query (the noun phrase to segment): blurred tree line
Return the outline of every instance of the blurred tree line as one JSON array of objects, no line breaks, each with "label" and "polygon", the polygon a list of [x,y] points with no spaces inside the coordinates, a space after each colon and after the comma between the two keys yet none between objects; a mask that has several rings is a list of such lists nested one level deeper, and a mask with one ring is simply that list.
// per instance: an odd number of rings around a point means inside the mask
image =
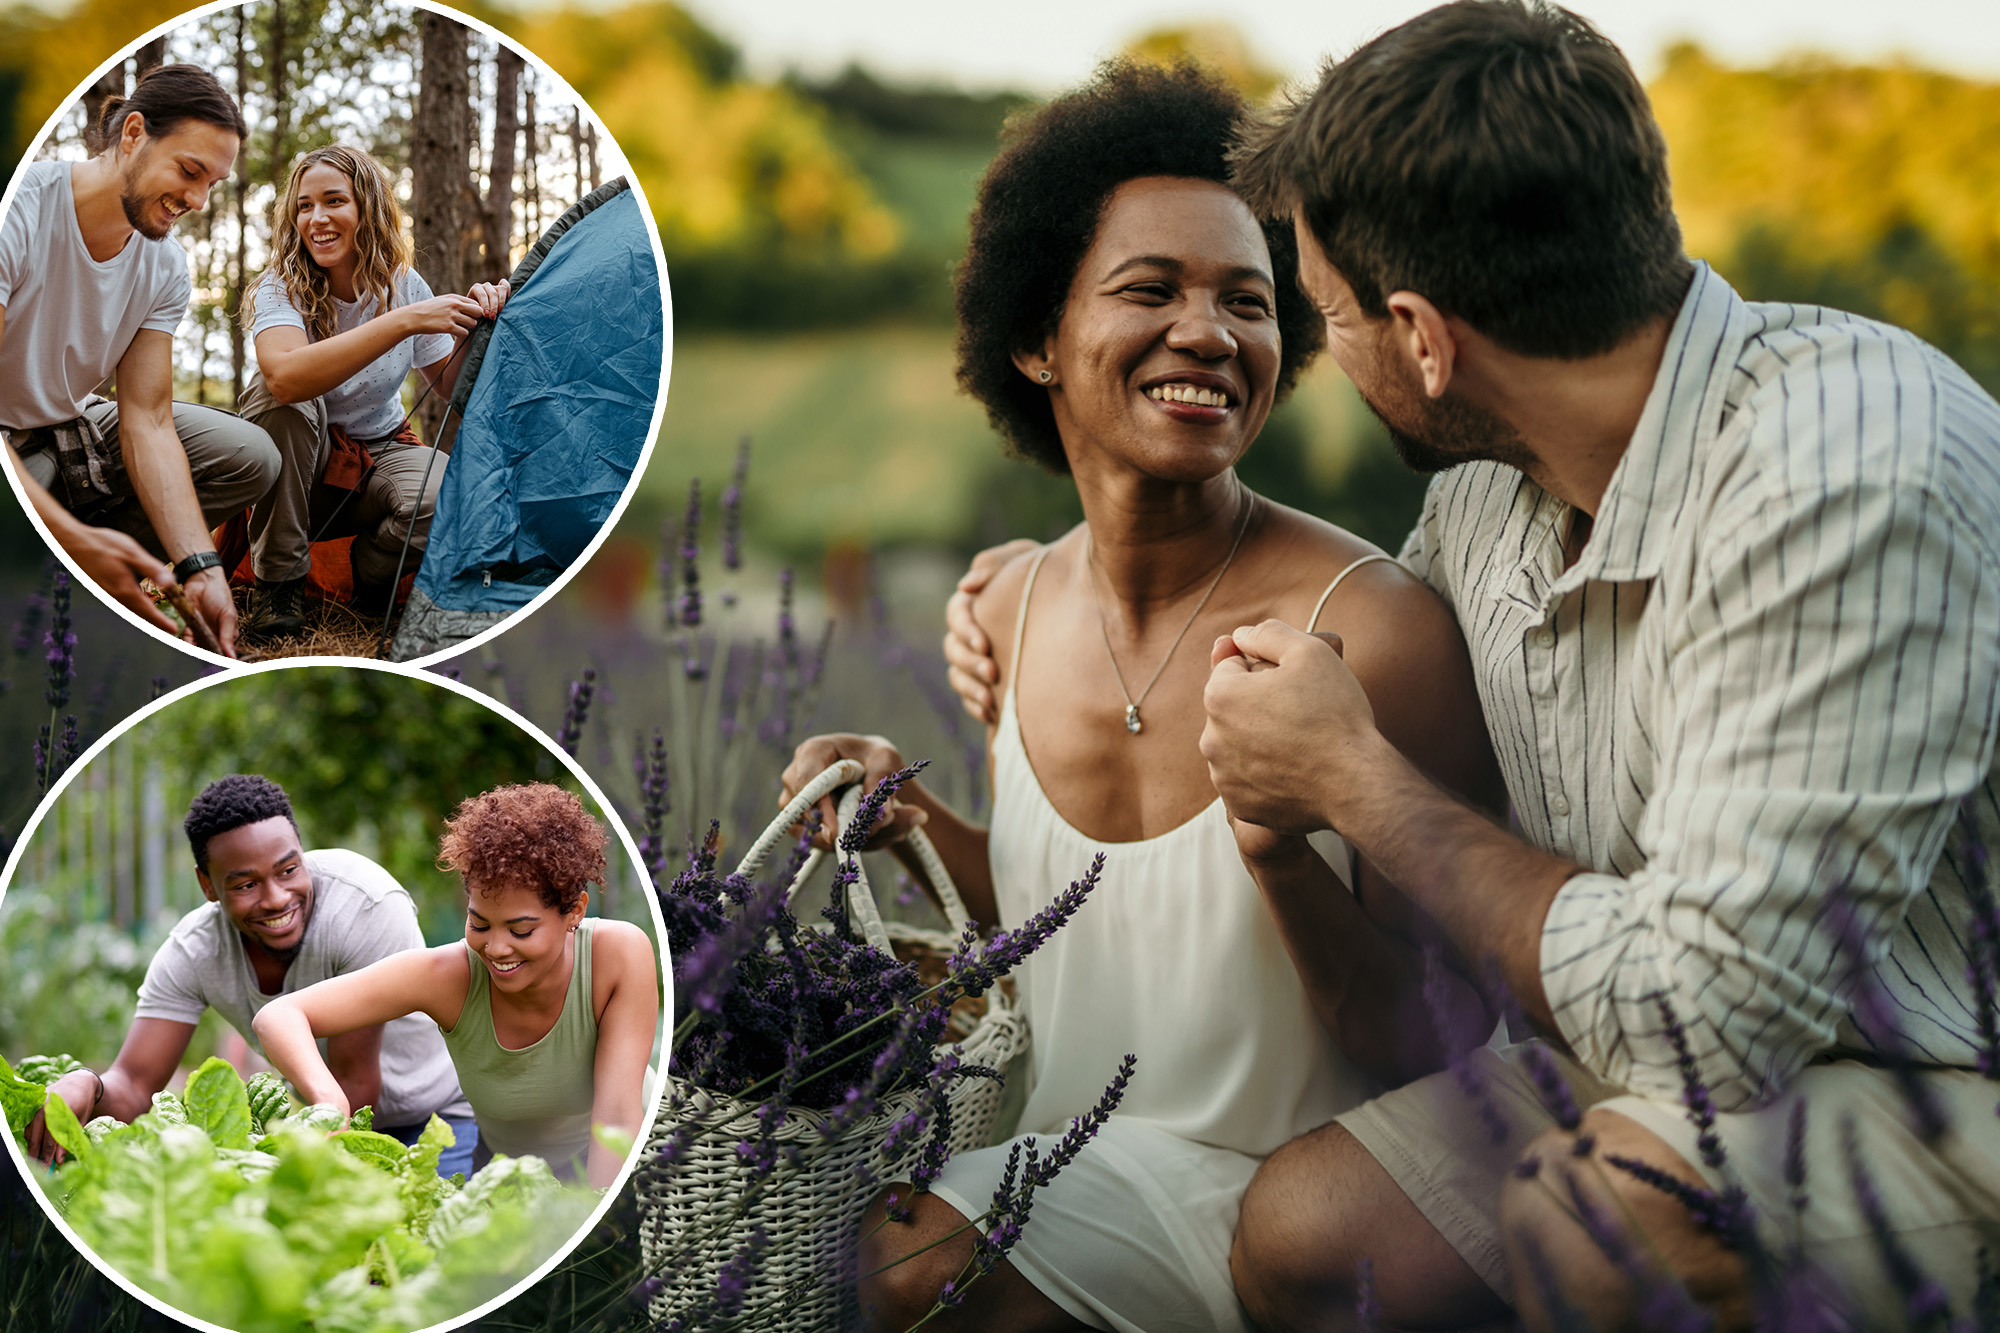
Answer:
[{"label": "blurred tree line", "polygon": [[[573,85],[605,120],[647,191],[668,257],[681,350],[709,376],[738,380],[751,395],[730,406],[671,404],[662,437],[680,459],[659,489],[649,481],[631,515],[643,524],[675,511],[687,471],[725,463],[740,432],[758,429],[760,457],[785,469],[810,452],[849,451],[859,433],[906,474],[941,431],[984,437],[975,409],[952,417],[938,356],[914,357],[873,332],[892,325],[948,337],[951,268],[964,245],[966,211],[1006,118],[1030,97],[891,84],[856,66],[828,78],[754,78],[730,42],[668,0],[605,8],[507,9],[482,1],[472,11],[518,39]],[[1819,302],[1900,323],[1935,342],[1993,390],[2000,384],[2000,85],[1894,63],[1849,66],[1803,56],[1760,69],[1729,68],[1692,45],[1670,51],[1650,89],[1666,136],[1688,244],[1751,298]],[[1281,408],[1244,468],[1251,483],[1392,546],[1406,527],[1422,485],[1399,467],[1378,428],[1354,404]],[[180,0],[83,0],[58,18],[20,7],[0,11],[0,139],[18,148],[99,59],[168,14]],[[528,191],[525,166],[506,173],[491,99],[504,74],[491,47],[473,52],[465,95],[448,88],[439,106],[487,105],[445,156],[467,164],[469,183],[433,197],[473,209],[454,223],[470,257],[494,253],[477,220],[506,182]],[[1006,530],[1044,532],[1072,517],[1068,487],[999,463],[983,437],[944,449],[979,500],[961,545]],[[1274,97],[1280,81],[1227,26],[1160,28],[1128,47],[1139,58],[1200,57],[1259,100]],[[809,339],[836,330],[882,378],[851,388],[816,378],[810,404],[760,411],[802,390],[768,354],[789,337],[794,366],[836,367],[840,355]],[[585,180],[597,154],[580,121],[528,111],[521,157],[566,154],[572,179]],[[277,146],[259,61],[271,35],[252,17],[246,87],[260,110],[245,179],[266,179]],[[747,515],[755,539],[803,559],[820,526],[773,523]],[[342,20],[385,44],[416,40],[364,5]],[[381,122],[384,153],[439,123],[427,108],[412,125]],[[274,0],[287,12],[347,15],[362,0]],[[878,418],[891,409],[926,424],[899,442]],[[887,533],[930,530],[908,516],[875,525]],[[316,131],[295,117],[293,151]],[[206,20],[227,29],[235,10]]]},{"label": "blurred tree line", "polygon": [[[417,267],[435,291],[464,291],[472,282],[502,278],[541,229],[601,177],[596,132],[566,92],[536,85],[534,71],[514,51],[449,19],[405,5],[351,0],[257,0],[182,22],[105,71],[55,123],[40,156],[75,160],[87,154],[86,133],[107,98],[126,94],[147,69],[169,59],[208,67],[235,95],[252,130],[237,171],[175,235],[191,255],[196,294],[177,340],[178,393],[188,399],[233,403],[252,368],[237,311],[268,258],[271,212],[297,154],[338,141],[363,148],[385,163],[411,220]],[[118,31],[170,16],[165,5],[91,0],[56,19],[17,6],[0,14],[0,89],[13,86],[0,126],[12,157],[100,56],[131,39]]]}]

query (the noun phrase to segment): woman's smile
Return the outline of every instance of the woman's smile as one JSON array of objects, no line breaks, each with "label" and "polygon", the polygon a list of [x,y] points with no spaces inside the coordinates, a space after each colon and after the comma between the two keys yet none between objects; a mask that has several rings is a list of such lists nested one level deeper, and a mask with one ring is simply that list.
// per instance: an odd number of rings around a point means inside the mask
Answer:
[{"label": "woman's smile", "polygon": [[[468,898],[465,936],[468,946],[480,958],[495,986],[510,992],[529,989],[548,979],[567,985],[567,947],[575,921],[545,904],[536,889],[516,886],[501,888],[486,886],[475,889]],[[580,905],[574,916],[580,920],[583,911]]]},{"label": "woman's smile", "polygon": [[352,265],[355,256],[354,239],[359,220],[359,210],[355,201],[352,181],[342,172],[328,164],[318,162],[300,176],[296,223],[300,237],[312,262],[331,272]]},{"label": "woman's smile", "polygon": [[1107,200],[1093,241],[1077,270],[1057,328],[1040,355],[1023,364],[1032,376],[1045,365],[1051,372],[1051,405],[1074,467],[1079,449],[1120,456],[1146,474],[1183,480],[1211,475],[1233,464],[1259,432],[1274,400],[1280,353],[1272,263],[1261,228],[1242,201],[1218,182],[1175,177],[1146,177],[1124,182]]}]

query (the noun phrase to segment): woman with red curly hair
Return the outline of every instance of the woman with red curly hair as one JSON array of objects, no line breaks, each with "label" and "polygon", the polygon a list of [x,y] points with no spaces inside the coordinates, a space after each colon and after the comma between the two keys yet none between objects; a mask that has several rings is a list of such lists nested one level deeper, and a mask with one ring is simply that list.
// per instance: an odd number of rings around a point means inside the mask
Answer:
[{"label": "woman with red curly hair", "polygon": [[438,1023],[478,1123],[480,1140],[475,1169],[495,1155],[542,1157],[563,1178],[574,1178],[581,1162],[590,1185],[610,1186],[624,1162],[591,1133],[599,1125],[638,1138],[645,1102],[645,1076],[660,1013],[660,974],[650,937],[632,923],[585,917],[589,883],[605,882],[605,832],[576,796],[549,784],[505,786],[464,801],[446,826],[439,863],[462,875],[468,899],[464,942],[407,952],[271,1001],[253,1023],[267,1055],[305,1100],[351,1110],[315,1041],[421,1011]]}]

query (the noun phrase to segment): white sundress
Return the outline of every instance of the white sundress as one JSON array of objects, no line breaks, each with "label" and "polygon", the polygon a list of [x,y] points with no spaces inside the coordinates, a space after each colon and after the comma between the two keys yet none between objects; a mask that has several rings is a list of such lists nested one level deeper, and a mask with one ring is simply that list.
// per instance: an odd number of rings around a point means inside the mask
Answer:
[{"label": "white sundress", "polygon": [[[1244,868],[1219,798],[1186,823],[1152,839],[1114,844],[1088,839],[1066,822],[1044,794],[1025,754],[1011,682],[993,742],[995,804],[988,853],[1002,925],[1017,926],[1080,876],[1099,851],[1107,858],[1099,884],[1079,912],[1015,973],[1031,1030],[1031,1088],[1019,1127],[1048,1148],[1102,1093],[1128,1051],[1139,1059],[1120,1111],[1051,1185],[1037,1192],[1030,1217],[1009,1259],[1044,1295],[1090,1327],[1126,1333],[1238,1333],[1246,1327],[1229,1276],[1228,1256],[1241,1195],[1262,1159],[1291,1138],[1325,1124],[1380,1091],[1372,1079],[1342,1055],[1315,1015],[1258,887]],[[954,1156],[934,1192],[972,1219],[988,1209],[1010,1145]],[[1339,836],[1322,832],[1312,843],[1351,888],[1350,854]],[[1028,602],[1041,561],[1038,557],[1022,596],[1013,660],[1018,678]],[[1350,564],[1322,595],[1320,606],[1352,569],[1380,554]]]}]

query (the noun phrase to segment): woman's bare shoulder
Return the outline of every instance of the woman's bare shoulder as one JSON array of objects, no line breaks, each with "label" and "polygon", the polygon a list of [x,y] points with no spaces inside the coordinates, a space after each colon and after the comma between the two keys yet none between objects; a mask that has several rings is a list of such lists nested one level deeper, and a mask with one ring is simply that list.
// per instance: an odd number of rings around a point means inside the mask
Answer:
[{"label": "woman's bare shoulder", "polygon": [[1271,510],[1271,535],[1276,554],[1273,563],[1285,571],[1290,584],[1286,595],[1306,598],[1307,608],[1317,605],[1322,594],[1338,583],[1315,628],[1325,629],[1327,616],[1335,607],[1376,610],[1389,614],[1421,613],[1437,600],[1423,583],[1387,551],[1359,535],[1310,514],[1267,500]]},{"label": "woman's bare shoulder", "polygon": [[1019,615],[1030,576],[1037,563],[1051,547],[1071,538],[1078,529],[1053,543],[1023,551],[1000,569],[973,600],[972,609],[973,618],[989,639],[995,661],[1004,677],[1011,668],[1011,656]]}]

